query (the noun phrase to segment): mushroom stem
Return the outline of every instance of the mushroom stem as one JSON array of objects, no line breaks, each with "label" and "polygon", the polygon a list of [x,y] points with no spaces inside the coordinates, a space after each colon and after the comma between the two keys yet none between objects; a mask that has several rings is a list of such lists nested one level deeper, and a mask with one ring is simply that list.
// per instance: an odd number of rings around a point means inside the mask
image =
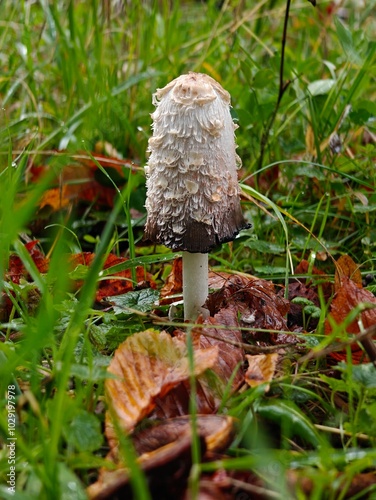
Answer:
[{"label": "mushroom stem", "polygon": [[203,307],[208,295],[208,254],[200,253],[192,253],[184,251],[182,252],[183,268],[183,289],[184,311],[184,320],[195,321],[200,314],[207,312]]}]

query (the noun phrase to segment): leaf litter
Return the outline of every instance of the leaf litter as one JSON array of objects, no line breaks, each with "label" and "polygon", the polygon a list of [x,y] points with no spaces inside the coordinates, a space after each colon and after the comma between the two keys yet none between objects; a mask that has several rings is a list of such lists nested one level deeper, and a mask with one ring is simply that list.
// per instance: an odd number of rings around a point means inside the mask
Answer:
[{"label": "leaf litter", "polygon": [[[250,387],[262,386],[265,393],[270,390],[270,385],[281,373],[281,361],[292,349],[299,353],[303,333],[317,325],[317,318],[304,324],[304,308],[307,302],[320,309],[319,286],[328,301],[334,293],[324,325],[326,336],[337,334],[336,325],[346,325],[341,335],[350,338],[376,325],[375,296],[363,287],[357,267],[348,256],[337,261],[334,287],[325,274],[312,267],[308,278],[290,279],[287,295],[281,286],[277,291],[274,283],[247,275],[210,272],[210,286],[214,291],[210,294],[206,305],[210,312],[210,318],[199,320],[191,330],[194,352],[194,374],[196,378],[196,397],[198,436],[204,461],[227,456],[227,451],[236,432],[237,423],[234,418],[219,413],[228,398]],[[118,438],[113,425],[113,417],[122,431],[131,436],[138,458],[138,462],[156,491],[166,483],[172,469],[178,479],[168,486],[170,494],[185,495],[191,465],[192,439],[189,406],[191,390],[186,328],[179,327],[172,332],[149,329],[133,334],[117,348],[108,370],[112,376],[105,381],[107,407],[105,433],[109,447],[108,459],[114,463],[115,470],[101,468],[97,481],[88,488],[90,498],[110,498],[114,493],[130,492],[129,473],[118,452]],[[134,310],[149,311],[160,294],[160,304],[171,303],[171,298],[181,293],[181,264],[178,258],[173,263],[171,273],[158,294],[154,277],[139,265],[135,271],[140,290],[136,293],[129,268],[108,276],[99,282],[95,300],[104,307],[120,314]],[[258,477],[225,472],[226,480],[218,481],[215,474],[203,476],[199,487],[210,496],[227,494],[235,488],[264,488],[265,484]],[[5,277],[8,282],[16,284],[32,280],[18,255],[11,254]],[[351,344],[351,362],[356,363],[374,361],[374,344],[371,337],[365,342]],[[90,266],[95,254],[83,252],[70,257],[76,291],[83,281],[77,268]],[[49,261],[38,248],[38,241],[24,244],[38,270],[42,274],[47,272]],[[259,415],[274,416],[285,409],[268,404],[261,407]],[[127,259],[110,254],[106,260],[104,270],[123,263]],[[348,352],[341,350],[328,353],[328,359],[348,360]],[[9,296],[3,293],[1,312],[3,317],[10,314]],[[296,271],[303,275],[308,272],[308,262],[302,261]],[[291,472],[288,482],[298,484],[299,474]],[[352,488],[363,481],[363,475],[354,476]],[[253,355],[245,354],[251,348],[260,349],[260,353]],[[348,317],[357,307],[359,313],[349,322]],[[309,489],[309,482],[303,487]]]}]

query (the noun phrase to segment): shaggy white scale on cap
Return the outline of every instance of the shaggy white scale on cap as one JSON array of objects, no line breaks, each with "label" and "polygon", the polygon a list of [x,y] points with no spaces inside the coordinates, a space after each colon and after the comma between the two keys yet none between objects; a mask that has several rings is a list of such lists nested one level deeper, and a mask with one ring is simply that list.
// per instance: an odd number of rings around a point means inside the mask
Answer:
[{"label": "shaggy white scale on cap", "polygon": [[146,207],[148,215],[145,230],[145,236],[152,241],[166,246],[175,251],[183,251],[204,253],[223,242],[233,240],[241,229],[248,227],[241,212],[237,171],[241,163],[236,151],[234,131],[237,127],[232,120],[230,112],[230,95],[219,83],[205,74],[191,73],[178,77],[153,95],[153,103],[157,110],[151,115],[153,120],[153,135],[149,141],[150,156],[146,167],[147,183],[147,194]]}]

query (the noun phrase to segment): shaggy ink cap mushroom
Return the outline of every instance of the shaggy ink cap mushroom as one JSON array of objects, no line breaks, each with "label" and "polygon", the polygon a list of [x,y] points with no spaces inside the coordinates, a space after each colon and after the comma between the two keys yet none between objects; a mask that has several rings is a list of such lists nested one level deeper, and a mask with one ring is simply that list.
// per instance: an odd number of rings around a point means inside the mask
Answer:
[{"label": "shaggy ink cap mushroom", "polygon": [[155,243],[162,244],[175,251],[185,251],[193,253],[208,253],[211,249],[224,242],[233,240],[241,229],[251,227],[244,219],[240,204],[240,190],[237,177],[237,170],[242,163],[236,152],[235,136],[234,132],[237,127],[233,122],[230,112],[230,95],[221,85],[208,75],[190,72],[177,78],[153,95],[153,104],[157,107],[152,116],[153,122],[153,135],[149,140],[149,159],[146,167],[147,187],[146,209],[148,214],[145,229],[145,237]]}]

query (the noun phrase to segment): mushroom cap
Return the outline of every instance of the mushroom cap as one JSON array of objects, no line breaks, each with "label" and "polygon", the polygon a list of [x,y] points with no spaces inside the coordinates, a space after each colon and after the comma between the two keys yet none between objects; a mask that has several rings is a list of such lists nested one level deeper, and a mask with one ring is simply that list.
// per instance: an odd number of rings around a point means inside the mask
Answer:
[{"label": "mushroom cap", "polygon": [[152,116],[153,135],[149,140],[148,150],[151,154],[145,168],[147,180],[147,192],[146,207],[148,215],[145,230],[145,237],[153,242],[165,245],[175,251],[183,251],[206,253],[221,243],[233,240],[240,230],[249,227],[242,214],[240,203],[240,190],[237,177],[237,170],[242,163],[236,152],[235,136],[234,131],[237,127],[232,120],[230,112],[230,95],[221,85],[208,75],[190,72],[177,78],[153,95],[153,104],[157,107]]}]

